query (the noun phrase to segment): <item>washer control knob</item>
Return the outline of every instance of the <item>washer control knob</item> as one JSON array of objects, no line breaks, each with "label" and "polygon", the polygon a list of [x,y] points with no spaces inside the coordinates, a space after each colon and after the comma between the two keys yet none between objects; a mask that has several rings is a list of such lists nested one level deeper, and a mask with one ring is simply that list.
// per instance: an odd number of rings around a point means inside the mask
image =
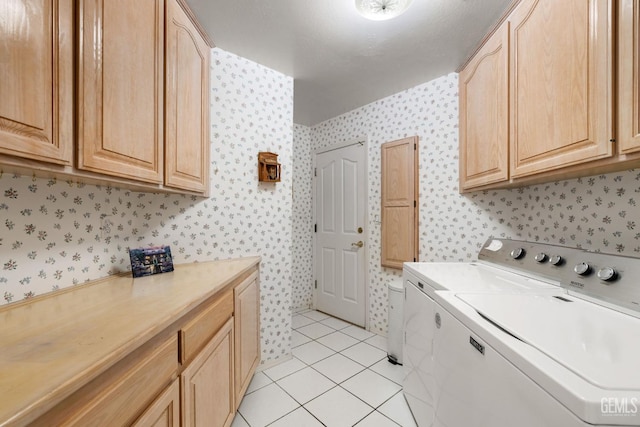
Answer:
[{"label": "washer control knob", "polygon": [[585,262],[581,262],[574,267],[574,272],[578,274],[578,275],[585,276],[591,273],[591,268],[589,264]]},{"label": "washer control knob", "polygon": [[539,263],[543,263],[547,261],[548,257],[547,254],[541,252],[536,255],[534,259]]},{"label": "washer control knob", "polygon": [[616,270],[610,267],[602,267],[597,273],[597,275],[600,280],[607,281],[607,282],[615,280],[617,278],[617,274]]},{"label": "washer control knob", "polygon": [[522,248],[516,248],[511,251],[510,254],[513,259],[519,259],[523,257],[526,253],[524,249]]},{"label": "washer control knob", "polygon": [[549,262],[553,265],[556,266],[562,265],[564,261],[564,259],[559,255],[555,255],[551,257]]}]

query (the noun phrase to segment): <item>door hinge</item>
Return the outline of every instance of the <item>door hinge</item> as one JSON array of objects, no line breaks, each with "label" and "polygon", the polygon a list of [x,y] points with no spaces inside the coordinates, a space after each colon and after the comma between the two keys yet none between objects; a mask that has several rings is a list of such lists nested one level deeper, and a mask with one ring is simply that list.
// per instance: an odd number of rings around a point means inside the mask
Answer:
[{"label": "door hinge", "polygon": [[417,144],[414,143],[414,150],[417,150]]},{"label": "door hinge", "polygon": [[315,280],[315,289],[317,289],[317,280]]},{"label": "door hinge", "polygon": [[417,201],[414,200],[414,208],[417,207]]},{"label": "door hinge", "polygon": [[318,177],[317,176],[317,168],[314,168],[314,176]]},{"label": "door hinge", "polygon": [[314,224],[314,232],[318,233],[317,232],[317,224],[318,223]]}]

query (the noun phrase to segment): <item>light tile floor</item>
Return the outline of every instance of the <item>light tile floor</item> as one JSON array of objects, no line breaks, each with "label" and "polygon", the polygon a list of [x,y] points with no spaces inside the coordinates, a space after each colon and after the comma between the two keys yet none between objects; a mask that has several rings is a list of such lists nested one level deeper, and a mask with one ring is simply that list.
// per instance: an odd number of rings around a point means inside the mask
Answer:
[{"label": "light tile floor", "polygon": [[415,423],[401,391],[402,367],[390,364],[386,357],[386,338],[371,333],[363,329],[316,311],[307,310],[294,314],[292,335],[293,359],[255,374],[231,427],[314,427],[318,426],[337,427],[357,426],[362,427],[416,427]]}]

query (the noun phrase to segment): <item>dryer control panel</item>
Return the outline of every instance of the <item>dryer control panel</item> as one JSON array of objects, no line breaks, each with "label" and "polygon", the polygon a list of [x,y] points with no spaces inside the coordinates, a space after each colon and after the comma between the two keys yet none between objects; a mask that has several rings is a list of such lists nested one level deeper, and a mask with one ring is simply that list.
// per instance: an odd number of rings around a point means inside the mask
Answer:
[{"label": "dryer control panel", "polygon": [[640,258],[588,251],[583,249],[543,243],[494,238],[489,238],[480,251],[478,259],[520,273],[556,283],[571,292],[575,292],[611,304],[629,309],[640,315]]}]

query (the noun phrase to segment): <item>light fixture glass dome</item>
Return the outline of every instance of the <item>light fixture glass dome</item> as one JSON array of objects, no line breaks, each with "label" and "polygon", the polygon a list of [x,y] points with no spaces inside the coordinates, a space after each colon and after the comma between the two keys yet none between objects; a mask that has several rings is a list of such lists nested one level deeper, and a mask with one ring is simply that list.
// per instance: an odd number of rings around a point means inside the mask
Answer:
[{"label": "light fixture glass dome", "polygon": [[413,0],[355,0],[356,8],[361,15],[370,20],[384,20],[391,19],[400,15],[407,9]]}]

